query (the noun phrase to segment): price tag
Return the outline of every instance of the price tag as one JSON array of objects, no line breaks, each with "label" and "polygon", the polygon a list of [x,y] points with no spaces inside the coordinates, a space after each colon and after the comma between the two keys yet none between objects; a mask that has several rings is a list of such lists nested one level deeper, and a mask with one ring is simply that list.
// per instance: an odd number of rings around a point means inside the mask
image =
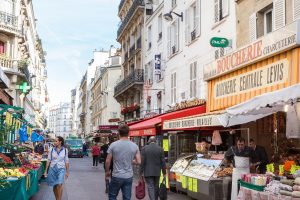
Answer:
[{"label": "price tag", "polygon": [[184,176],[182,176],[181,180],[182,178],[182,188],[184,189],[188,188],[187,187],[186,177]]},{"label": "price tag", "polygon": [[167,152],[169,151],[169,140],[167,139],[163,139],[163,150]]},{"label": "price tag", "polygon": [[284,165],[279,165],[279,174],[282,175],[284,174]]},{"label": "price tag", "polygon": [[193,192],[197,193],[198,191],[198,185],[197,184],[198,180],[197,179],[193,179]]},{"label": "price tag", "polygon": [[188,178],[188,189],[189,191],[193,191],[193,178],[189,177]]}]

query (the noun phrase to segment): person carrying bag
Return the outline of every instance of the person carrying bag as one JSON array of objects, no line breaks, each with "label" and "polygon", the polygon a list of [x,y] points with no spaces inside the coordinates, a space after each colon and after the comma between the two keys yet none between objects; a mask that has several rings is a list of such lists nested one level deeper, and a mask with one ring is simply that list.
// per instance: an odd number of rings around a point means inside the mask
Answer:
[{"label": "person carrying bag", "polygon": [[143,177],[141,177],[141,178],[138,183],[138,184],[135,189],[135,195],[137,199],[143,199],[145,196],[145,182]]}]

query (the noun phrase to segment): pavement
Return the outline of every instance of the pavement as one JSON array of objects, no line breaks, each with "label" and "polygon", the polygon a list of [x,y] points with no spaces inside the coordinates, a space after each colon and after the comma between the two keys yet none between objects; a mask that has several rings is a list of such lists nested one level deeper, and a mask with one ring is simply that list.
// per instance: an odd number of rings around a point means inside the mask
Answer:
[{"label": "pavement", "polygon": [[[66,181],[64,186],[63,195],[63,200],[99,200],[108,199],[107,195],[105,192],[105,183],[103,163],[101,163],[96,167],[92,167],[92,157],[86,157],[84,158],[70,158],[70,172],[69,177]],[[52,187],[48,187],[45,182],[40,182],[39,192],[29,200],[55,200],[54,193],[53,195]],[[168,199],[173,200],[191,200],[191,198],[185,195],[172,192],[168,192]],[[134,180],[132,191],[132,200],[136,200],[134,190],[138,180]],[[122,200],[122,195],[120,191],[118,198],[118,200]],[[146,196],[143,200],[149,200],[146,190]]]}]

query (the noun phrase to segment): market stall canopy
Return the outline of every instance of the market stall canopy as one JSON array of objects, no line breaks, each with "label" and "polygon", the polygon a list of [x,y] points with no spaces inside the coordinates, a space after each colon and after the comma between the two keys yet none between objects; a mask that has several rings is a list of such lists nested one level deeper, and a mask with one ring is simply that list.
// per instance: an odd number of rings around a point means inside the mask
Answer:
[{"label": "market stall canopy", "polygon": [[166,120],[170,120],[175,119],[186,117],[194,115],[198,115],[202,113],[205,113],[206,109],[205,105],[201,105],[203,106],[198,106],[181,110],[179,110],[172,112],[163,114],[147,120],[142,121],[139,123],[134,124],[130,127],[130,131],[129,135],[132,136],[145,136],[156,135],[156,126]]},{"label": "market stall canopy", "polygon": [[300,84],[297,84],[277,91],[267,93],[257,96],[252,99],[237,105],[231,107],[226,109],[226,113],[219,117],[220,122],[222,123],[224,127],[234,126],[235,125],[247,123],[264,117],[277,112],[285,110],[285,106],[290,105],[295,103],[300,96]]}]

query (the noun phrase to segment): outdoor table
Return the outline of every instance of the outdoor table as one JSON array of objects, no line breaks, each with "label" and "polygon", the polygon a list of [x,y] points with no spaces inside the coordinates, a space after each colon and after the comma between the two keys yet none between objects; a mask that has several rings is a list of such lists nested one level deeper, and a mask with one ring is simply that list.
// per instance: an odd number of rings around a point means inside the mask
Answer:
[{"label": "outdoor table", "polygon": [[36,193],[38,192],[38,170],[31,170],[27,175],[17,180],[13,180],[9,181],[10,185],[4,189],[0,190],[0,195],[1,199],[10,200],[27,200]]}]

